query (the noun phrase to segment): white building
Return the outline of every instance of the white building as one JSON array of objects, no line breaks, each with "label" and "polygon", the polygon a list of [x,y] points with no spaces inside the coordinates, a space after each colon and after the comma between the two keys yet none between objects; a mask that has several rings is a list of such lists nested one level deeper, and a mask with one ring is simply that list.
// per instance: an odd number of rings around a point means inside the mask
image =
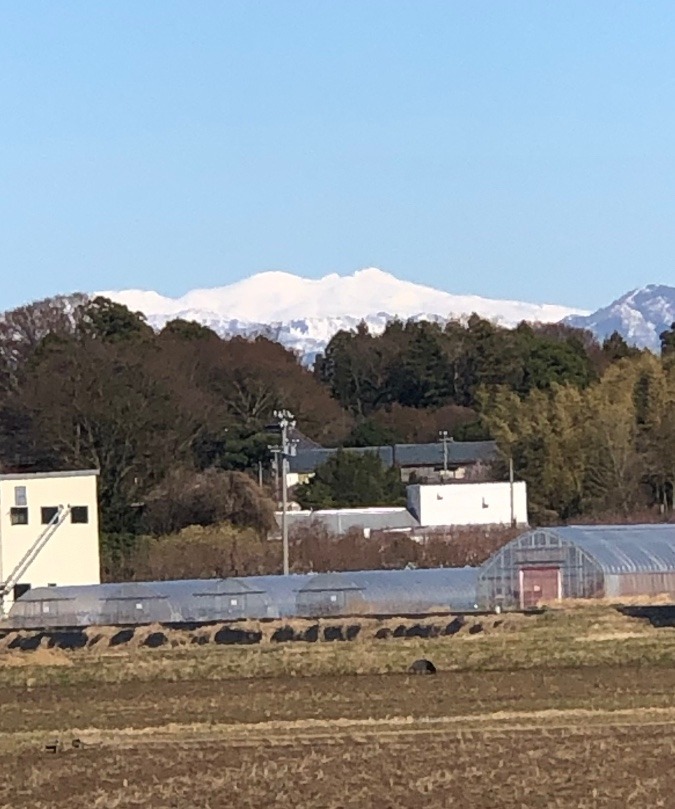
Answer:
[{"label": "white building", "polygon": [[100,584],[100,570],[97,483],[98,471],[71,471],[62,472],[0,475],[0,611],[7,611],[13,600],[31,586]]},{"label": "white building", "polygon": [[512,484],[505,482],[450,483],[439,485],[408,485],[407,490],[407,502],[409,510],[423,527],[483,525],[528,525],[526,482],[518,481]]}]

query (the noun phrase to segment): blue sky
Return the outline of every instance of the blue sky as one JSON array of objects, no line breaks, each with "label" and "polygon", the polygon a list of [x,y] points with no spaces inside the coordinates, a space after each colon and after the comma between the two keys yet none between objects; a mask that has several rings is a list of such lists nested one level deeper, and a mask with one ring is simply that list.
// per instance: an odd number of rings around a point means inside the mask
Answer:
[{"label": "blue sky", "polygon": [[197,286],[223,285],[263,270],[280,269],[314,277],[372,266],[453,292],[596,307],[644,283],[675,284],[675,6],[672,2],[465,0],[269,0],[116,0],[112,3],[36,0],[0,5],[0,309],[59,292],[142,286],[175,296]]}]

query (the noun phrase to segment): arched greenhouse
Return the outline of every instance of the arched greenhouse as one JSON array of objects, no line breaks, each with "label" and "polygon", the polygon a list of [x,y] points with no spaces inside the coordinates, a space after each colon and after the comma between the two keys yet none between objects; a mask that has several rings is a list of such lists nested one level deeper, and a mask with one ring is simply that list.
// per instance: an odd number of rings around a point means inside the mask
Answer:
[{"label": "arched greenhouse", "polygon": [[568,526],[535,529],[521,535],[503,547],[484,564],[478,576],[478,604],[485,608],[529,608],[561,599],[622,598],[667,594],[675,597],[675,525]]}]

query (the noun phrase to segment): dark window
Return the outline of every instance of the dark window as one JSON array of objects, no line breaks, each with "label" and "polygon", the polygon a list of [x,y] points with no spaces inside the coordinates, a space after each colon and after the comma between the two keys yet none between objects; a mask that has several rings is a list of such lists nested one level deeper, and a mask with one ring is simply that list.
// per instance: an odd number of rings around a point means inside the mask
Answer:
[{"label": "dark window", "polygon": [[14,600],[17,600],[31,589],[31,584],[25,584],[21,583],[14,586],[13,591]]},{"label": "dark window", "polygon": [[52,522],[52,521],[56,516],[58,512],[58,507],[41,507],[41,521],[43,525],[46,525]]},{"label": "dark window", "polygon": [[88,511],[88,506],[76,506],[71,508],[71,522],[74,524],[83,524],[89,522]]},{"label": "dark window", "polygon": [[10,517],[12,525],[28,525],[28,509],[21,507],[14,507],[10,509]]}]

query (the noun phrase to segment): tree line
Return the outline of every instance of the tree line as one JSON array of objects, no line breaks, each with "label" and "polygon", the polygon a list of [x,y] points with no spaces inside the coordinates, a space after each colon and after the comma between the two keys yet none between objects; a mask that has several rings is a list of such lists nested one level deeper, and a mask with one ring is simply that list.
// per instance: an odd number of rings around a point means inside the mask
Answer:
[{"label": "tree line", "polygon": [[[529,487],[535,520],[566,520],[615,510],[626,516],[643,507],[671,511],[675,476],[675,328],[664,333],[662,357],[632,348],[617,334],[600,344],[589,333],[561,325],[520,325],[511,330],[473,316],[465,322],[391,322],[381,335],[370,334],[366,327],[336,334],[311,370],[283,346],[263,337],[223,339],[203,325],[176,319],[155,332],[140,314],[104,298],[75,295],[52,298],[7,312],[0,319],[0,462],[4,469],[24,471],[95,467],[100,469],[101,518],[106,547],[113,556],[142,537],[175,533],[189,526],[226,522],[262,535],[272,527],[275,502],[269,447],[278,439],[270,430],[275,408],[291,409],[303,434],[325,446],[363,446],[436,440],[439,430],[446,429],[457,439],[495,438]],[[316,485],[300,492],[305,503],[357,504],[360,490],[396,503],[402,495],[396,481],[366,458],[320,469]],[[354,480],[370,482],[359,489]]]}]

